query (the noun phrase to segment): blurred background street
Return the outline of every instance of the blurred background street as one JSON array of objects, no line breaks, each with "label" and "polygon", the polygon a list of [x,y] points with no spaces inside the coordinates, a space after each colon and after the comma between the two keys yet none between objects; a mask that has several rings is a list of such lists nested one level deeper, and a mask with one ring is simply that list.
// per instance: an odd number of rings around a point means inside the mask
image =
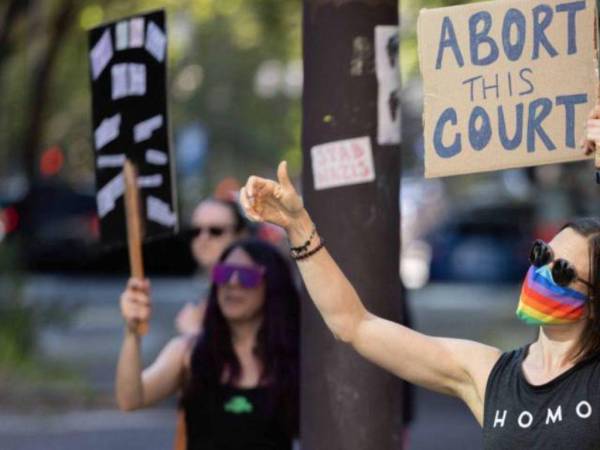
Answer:
[{"label": "blurred background street", "polygon": [[[115,449],[167,449],[172,443],[175,422],[174,403],[166,403],[156,409],[131,413],[118,412],[113,402],[113,377],[122,331],[117,299],[125,278],[74,277],[50,275],[31,275],[23,285],[23,295],[26,302],[42,308],[48,306],[68,312],[69,319],[59,324],[41,328],[39,339],[39,358],[69,374],[67,378],[57,377],[54,383],[46,381],[25,385],[17,380],[1,390],[0,439],[2,450],[67,450],[83,448],[92,450]],[[530,330],[515,319],[514,312],[519,290],[518,284],[451,284],[438,282],[408,293],[416,329],[430,334],[475,339],[506,349],[521,345],[533,338]],[[481,435],[478,425],[465,407],[455,399],[416,390],[416,418],[410,429],[410,449],[481,449]],[[160,348],[174,333],[173,318],[180,307],[202,287],[203,279],[162,277],[153,279],[155,311],[150,333],[144,340],[144,358],[148,363]]]}]

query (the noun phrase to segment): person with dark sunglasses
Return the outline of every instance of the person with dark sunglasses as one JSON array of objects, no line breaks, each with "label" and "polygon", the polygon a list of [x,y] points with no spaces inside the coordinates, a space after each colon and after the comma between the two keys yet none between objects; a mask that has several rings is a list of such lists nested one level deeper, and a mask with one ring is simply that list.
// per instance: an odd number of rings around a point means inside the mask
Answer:
[{"label": "person with dark sunglasses", "polygon": [[[191,227],[189,231],[191,252],[200,270],[210,273],[212,269],[225,249],[233,242],[250,234],[247,222],[241,213],[236,202],[231,200],[224,200],[211,197],[200,202],[196,207],[191,218]],[[188,302],[178,313],[175,319],[175,326],[179,333],[193,335],[199,333],[206,305],[202,294],[200,301]]]},{"label": "person with dark sunglasses", "polygon": [[295,259],[311,298],[334,336],[353,347],[362,356],[407,381],[463,400],[482,427],[485,449],[600,449],[600,274],[600,219],[587,218],[570,221],[549,243],[534,241],[530,254],[531,266],[525,277],[517,309],[517,317],[537,328],[537,337],[532,343],[508,352],[474,341],[428,336],[377,316],[367,310],[352,285],[332,258],[287,174],[287,167],[284,161],[278,168],[278,181],[251,176],[240,192],[240,201],[248,217],[256,221],[267,221],[281,226],[286,230],[291,246],[291,255]]},{"label": "person with dark sunglasses", "polygon": [[138,334],[136,323],[149,320],[151,313],[150,286],[147,280],[130,279],[120,299],[126,330],[117,369],[116,396],[119,409],[130,410],[148,407],[173,394],[179,393],[185,420],[185,447],[189,450],[261,450],[268,449],[291,450],[293,440],[298,433],[299,337],[299,297],[286,259],[270,244],[254,239],[245,239],[233,243],[226,248],[211,271],[211,286],[201,332],[197,337],[181,336],[173,339],[148,368],[142,370],[140,359],[141,338]]}]

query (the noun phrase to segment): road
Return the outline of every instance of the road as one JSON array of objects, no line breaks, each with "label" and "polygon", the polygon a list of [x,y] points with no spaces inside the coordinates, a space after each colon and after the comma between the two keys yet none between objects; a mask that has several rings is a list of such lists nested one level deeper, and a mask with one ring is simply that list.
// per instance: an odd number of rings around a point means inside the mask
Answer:
[{"label": "road", "polygon": [[[45,357],[64,362],[80,371],[95,393],[107,400],[97,403],[93,408],[26,414],[8,410],[0,405],[0,450],[68,450],[169,449],[172,445],[174,423],[173,404],[168,402],[152,410],[126,414],[117,411],[112,403],[113,375],[122,332],[117,300],[125,280],[110,278],[73,278],[47,275],[28,278],[25,289],[25,298],[37,304],[59,304],[74,311],[73,321],[69,327],[45,330],[41,337],[41,351]],[[519,286],[432,284],[418,291],[409,291],[409,301],[416,329],[429,334],[480,340],[507,350],[533,339],[532,329],[520,324],[514,316]],[[479,427],[466,408],[457,400],[417,389],[416,396],[416,419],[410,430],[408,450],[468,450],[482,447]],[[173,332],[173,317],[184,303],[196,299],[204,284],[200,279],[164,279],[153,279],[154,316],[149,335],[144,339],[143,358],[148,363]]]}]

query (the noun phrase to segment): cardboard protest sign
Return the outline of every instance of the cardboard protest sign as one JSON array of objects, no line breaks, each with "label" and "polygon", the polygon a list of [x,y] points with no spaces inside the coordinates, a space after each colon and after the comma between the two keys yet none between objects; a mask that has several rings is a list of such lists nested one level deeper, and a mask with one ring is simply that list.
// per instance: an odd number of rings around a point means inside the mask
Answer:
[{"label": "cardboard protest sign", "polygon": [[419,57],[424,86],[425,176],[430,177],[460,174],[579,160],[587,158],[579,148],[585,120],[597,97],[597,83],[595,45],[595,2],[591,0],[561,1],[500,0],[421,11],[418,22]]},{"label": "cardboard protest sign", "polygon": [[125,217],[123,203],[124,187],[123,165],[126,159],[132,161],[137,169],[143,215],[142,219],[145,239],[176,232],[178,224],[174,184],[174,166],[171,162],[168,127],[166,81],[167,37],[164,11],[157,11],[102,25],[89,31],[89,50],[93,113],[93,135],[97,192],[97,206],[103,243],[119,243],[125,241]]}]

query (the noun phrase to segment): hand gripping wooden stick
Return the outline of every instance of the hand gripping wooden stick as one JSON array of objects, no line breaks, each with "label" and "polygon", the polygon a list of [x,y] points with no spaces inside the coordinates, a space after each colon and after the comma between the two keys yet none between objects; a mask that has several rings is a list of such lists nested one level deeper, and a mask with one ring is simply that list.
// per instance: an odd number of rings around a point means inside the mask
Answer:
[{"label": "hand gripping wooden stick", "polygon": [[[139,189],[137,182],[137,171],[131,160],[126,160],[124,164],[125,190],[125,206],[127,230],[128,246],[131,276],[140,279],[144,279],[144,272],[142,252],[142,237],[141,214]],[[148,331],[148,322],[139,322],[137,329],[138,334],[145,335]]]}]

